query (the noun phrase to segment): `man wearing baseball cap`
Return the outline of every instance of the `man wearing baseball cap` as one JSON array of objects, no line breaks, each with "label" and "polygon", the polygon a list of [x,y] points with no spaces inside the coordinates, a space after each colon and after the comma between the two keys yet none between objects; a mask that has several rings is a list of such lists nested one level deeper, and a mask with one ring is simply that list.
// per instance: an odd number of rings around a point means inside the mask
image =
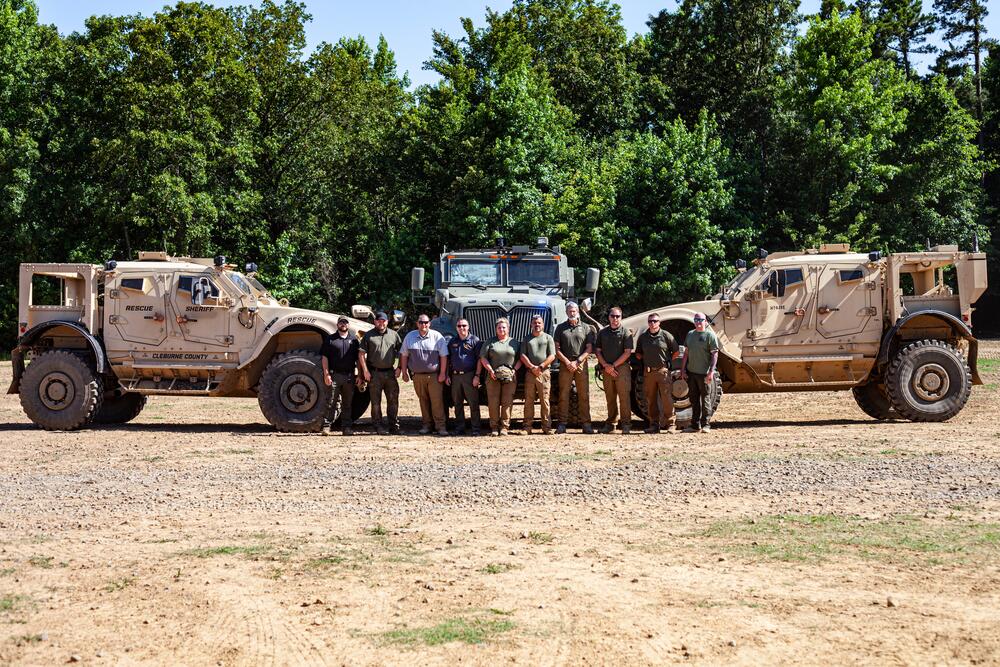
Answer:
[{"label": "man wearing baseball cap", "polygon": [[329,435],[338,400],[340,401],[342,431],[344,435],[352,435],[353,418],[352,409],[355,378],[355,372],[358,362],[359,343],[357,337],[350,332],[348,318],[341,316],[338,320],[337,331],[325,337],[321,350],[322,368],[326,385],[331,387],[329,406],[323,428],[323,435]]},{"label": "man wearing baseball cap", "polygon": [[[368,383],[371,400],[372,419],[378,434],[399,433],[398,413],[399,397],[399,386],[395,367],[402,345],[402,340],[396,331],[387,328],[388,316],[383,310],[375,314],[375,327],[367,332],[360,343],[359,356],[359,366],[362,378]],[[383,392],[386,398],[387,424],[383,424],[382,401]]]}]

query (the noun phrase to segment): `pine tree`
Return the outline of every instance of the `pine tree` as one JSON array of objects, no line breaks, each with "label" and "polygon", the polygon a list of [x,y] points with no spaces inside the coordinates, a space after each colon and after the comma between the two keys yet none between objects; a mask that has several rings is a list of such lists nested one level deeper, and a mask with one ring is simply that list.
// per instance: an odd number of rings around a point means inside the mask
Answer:
[{"label": "pine tree", "polygon": [[988,13],[985,2],[981,0],[934,0],[934,8],[940,25],[944,30],[943,38],[948,44],[948,48],[943,55],[945,62],[965,61],[969,56],[973,57],[974,76],[976,91],[976,108],[978,120],[983,121],[983,103],[981,69],[981,53],[985,45],[985,29],[983,22]]},{"label": "pine tree", "polygon": [[878,30],[886,41],[887,47],[900,55],[907,77],[911,77],[911,68],[910,55],[934,53],[937,48],[927,43],[927,39],[935,30],[935,18],[931,15],[922,13],[922,0],[883,0],[878,17]]}]

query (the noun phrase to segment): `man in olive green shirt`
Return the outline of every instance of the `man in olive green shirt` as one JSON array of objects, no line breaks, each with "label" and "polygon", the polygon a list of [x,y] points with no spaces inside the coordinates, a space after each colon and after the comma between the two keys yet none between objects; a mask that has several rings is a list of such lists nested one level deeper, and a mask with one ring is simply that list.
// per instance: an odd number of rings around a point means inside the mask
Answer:
[{"label": "man in olive green shirt", "polygon": [[[368,331],[362,339],[359,351],[359,364],[364,381],[368,384],[371,400],[372,419],[378,434],[383,435],[389,432],[395,434],[399,432],[398,415],[399,387],[395,366],[402,344],[402,340],[397,332],[387,327],[387,316],[385,312],[379,311],[376,315],[374,328]],[[381,399],[384,391],[386,398],[386,410],[388,421],[388,431],[383,422]]]},{"label": "man in olive green shirt", "polygon": [[579,307],[575,302],[569,302],[566,306],[567,321],[560,324],[555,331],[556,354],[560,362],[559,381],[559,425],[556,433],[565,433],[569,418],[569,406],[572,383],[576,383],[579,414],[584,434],[593,434],[590,411],[588,360],[593,348],[594,336],[593,329],[579,319]]},{"label": "man in olive green shirt", "polygon": [[692,420],[685,432],[695,432],[699,430],[703,433],[709,433],[713,406],[712,384],[718,359],[719,345],[714,331],[707,327],[707,319],[704,313],[695,313],[693,320],[695,328],[687,334],[685,341],[685,350],[681,370],[681,379],[687,379],[692,407]]},{"label": "man in olive green shirt", "polygon": [[608,417],[601,433],[612,433],[619,422],[619,407],[621,418],[621,429],[623,434],[629,434],[631,423],[631,369],[629,361],[634,347],[632,334],[622,324],[622,308],[615,306],[610,309],[608,314],[609,326],[600,331],[596,340],[596,356],[603,370],[603,381],[606,398]]},{"label": "man in olive green shirt", "polygon": [[648,329],[638,338],[636,355],[642,362],[644,372],[643,379],[649,426],[645,429],[645,433],[657,433],[664,429],[669,433],[676,433],[676,427],[672,391],[671,364],[673,355],[679,351],[679,347],[674,337],[668,332],[660,328],[660,318],[658,313],[652,313],[647,317]]},{"label": "man in olive green shirt", "polygon": [[552,336],[544,331],[544,318],[540,315],[535,315],[532,319],[532,330],[521,345],[521,362],[527,370],[525,377],[524,427],[526,434],[531,435],[534,422],[534,407],[536,395],[540,404],[542,432],[547,436],[551,431],[550,404],[550,368],[556,357],[555,341]]}]

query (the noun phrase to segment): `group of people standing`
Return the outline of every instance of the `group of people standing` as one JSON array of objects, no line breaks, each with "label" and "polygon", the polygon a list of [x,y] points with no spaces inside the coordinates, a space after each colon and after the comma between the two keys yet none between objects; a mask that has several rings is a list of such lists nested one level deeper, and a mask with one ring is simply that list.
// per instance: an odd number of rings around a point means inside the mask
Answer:
[{"label": "group of people standing", "polygon": [[[398,434],[399,381],[412,382],[420,405],[422,424],[419,434],[449,436],[444,391],[449,388],[456,418],[455,436],[466,434],[465,406],[469,406],[471,435],[481,435],[480,386],[485,381],[490,436],[508,435],[519,369],[524,368],[524,433],[534,433],[536,401],[539,405],[541,434],[551,434],[553,421],[551,411],[552,365],[559,361],[557,434],[567,432],[572,392],[576,386],[578,420],[585,435],[594,433],[590,410],[589,359],[595,355],[602,369],[608,416],[601,433],[631,432],[632,356],[640,361],[649,424],[645,433],[676,432],[672,390],[671,361],[681,348],[672,334],[661,327],[657,313],[648,315],[648,328],[637,337],[622,325],[622,308],[612,307],[608,314],[608,325],[598,332],[580,319],[579,306],[571,301],[566,307],[567,320],[557,326],[553,336],[547,333],[542,315],[532,317],[530,334],[521,342],[511,339],[508,319],[497,319],[494,337],[484,342],[471,332],[468,320],[459,319],[451,340],[431,328],[429,315],[419,315],[416,329],[402,337],[389,327],[386,312],[376,312],[375,326],[360,338],[351,334],[347,318],[340,318],[336,332],[325,339],[321,351],[324,378],[331,391],[331,408],[323,432],[328,435],[333,408],[339,401],[343,434],[353,434],[351,412],[355,389],[367,385],[371,400],[372,420],[379,434]],[[718,357],[718,341],[701,312],[694,316],[695,329],[686,335],[680,378],[687,380],[692,404],[692,422],[685,432],[709,432],[712,406],[710,389]],[[385,416],[382,411],[383,393],[386,404]]]}]

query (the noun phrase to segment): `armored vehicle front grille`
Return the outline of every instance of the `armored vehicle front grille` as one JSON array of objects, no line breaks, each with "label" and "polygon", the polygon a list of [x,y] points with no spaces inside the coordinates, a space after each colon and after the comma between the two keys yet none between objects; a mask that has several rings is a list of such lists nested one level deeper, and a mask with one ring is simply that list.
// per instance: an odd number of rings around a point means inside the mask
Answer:
[{"label": "armored vehicle front grille", "polygon": [[535,306],[518,306],[508,312],[497,306],[478,306],[464,308],[464,317],[469,320],[471,332],[483,340],[488,340],[495,335],[495,321],[501,317],[507,317],[510,321],[510,337],[516,341],[521,341],[530,333],[531,321],[534,315],[539,314],[543,316],[545,324],[545,331],[551,333],[552,315],[550,308]]}]

